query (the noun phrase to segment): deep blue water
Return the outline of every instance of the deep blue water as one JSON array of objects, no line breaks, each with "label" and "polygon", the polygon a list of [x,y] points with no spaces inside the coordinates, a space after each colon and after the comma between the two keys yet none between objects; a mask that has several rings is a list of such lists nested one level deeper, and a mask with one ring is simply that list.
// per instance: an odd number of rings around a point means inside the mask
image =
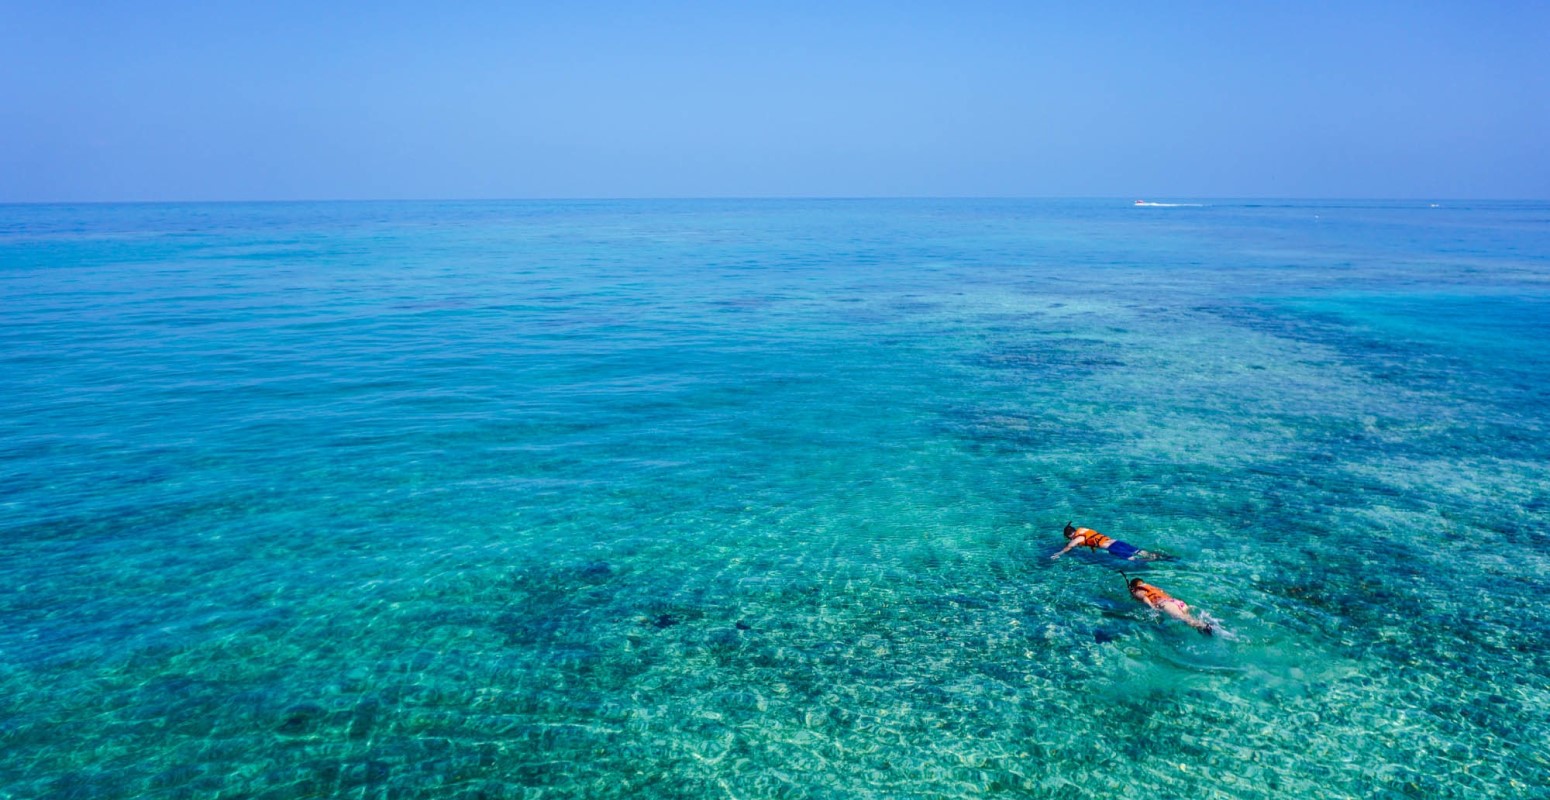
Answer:
[{"label": "deep blue water", "polygon": [[[116,798],[1045,797],[1530,797],[1550,782],[1550,203],[1207,202],[1198,207],[1132,208],[1128,202],[913,200],[0,206],[0,797]],[[1212,639],[1156,617],[1125,596],[1120,569],[1167,589],[1222,626]],[[1175,558],[1145,566],[1082,552],[1051,562],[1067,519]]]}]

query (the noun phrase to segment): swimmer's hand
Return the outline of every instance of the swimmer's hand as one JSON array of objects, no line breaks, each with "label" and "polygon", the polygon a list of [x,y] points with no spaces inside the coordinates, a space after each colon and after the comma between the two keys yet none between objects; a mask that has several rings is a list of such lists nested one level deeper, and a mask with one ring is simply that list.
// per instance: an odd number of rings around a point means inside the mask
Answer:
[{"label": "swimmer's hand", "polygon": [[1061,557],[1062,553],[1057,553],[1050,556],[1050,559],[1053,560],[1059,559]]}]

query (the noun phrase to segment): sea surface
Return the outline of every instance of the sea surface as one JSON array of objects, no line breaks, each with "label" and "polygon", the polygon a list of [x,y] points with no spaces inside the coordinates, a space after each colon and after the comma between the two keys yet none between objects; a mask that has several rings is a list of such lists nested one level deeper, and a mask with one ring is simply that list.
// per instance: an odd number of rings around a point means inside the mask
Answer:
[{"label": "sea surface", "polygon": [[[0,206],[0,798],[737,798],[1530,798],[1550,794],[1550,203],[1193,201],[1200,205],[1134,207],[1129,200],[479,202]],[[1220,627],[1209,639],[1129,600],[1121,571],[1164,588]],[[1068,519],[1171,558],[1143,564],[1083,550],[1052,561]]]}]

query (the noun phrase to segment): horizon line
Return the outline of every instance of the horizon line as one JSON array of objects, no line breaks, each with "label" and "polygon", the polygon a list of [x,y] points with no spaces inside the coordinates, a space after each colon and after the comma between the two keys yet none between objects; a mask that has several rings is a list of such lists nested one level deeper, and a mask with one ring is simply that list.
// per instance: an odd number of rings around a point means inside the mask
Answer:
[{"label": "horizon line", "polygon": [[0,200],[0,206],[166,205],[232,205],[334,203],[429,203],[576,202],[580,203],[613,202],[801,201],[937,201],[952,200],[975,201],[1041,201],[1074,200],[1148,202],[1185,200],[1190,201],[1243,202],[1250,201],[1299,202],[1550,202],[1550,197],[1324,196],[1226,195],[1157,195],[698,195],[551,196],[473,197],[360,197],[243,199],[239,198],[205,199],[27,200]]}]

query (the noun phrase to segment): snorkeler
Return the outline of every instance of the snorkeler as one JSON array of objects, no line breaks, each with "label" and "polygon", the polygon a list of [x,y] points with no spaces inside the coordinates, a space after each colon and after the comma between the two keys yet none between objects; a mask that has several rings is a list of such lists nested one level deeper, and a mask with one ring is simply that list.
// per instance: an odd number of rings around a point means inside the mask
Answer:
[{"label": "snorkeler", "polygon": [[1172,597],[1162,590],[1138,579],[1128,579],[1127,588],[1133,598],[1153,609],[1166,614],[1193,627],[1203,635],[1210,636],[1214,634],[1214,625],[1197,618],[1190,613],[1188,605],[1182,601]]},{"label": "snorkeler", "polygon": [[1139,549],[1125,542],[1105,536],[1092,529],[1073,527],[1069,521],[1064,528],[1064,534],[1069,541],[1062,550],[1051,556],[1051,559],[1057,559],[1062,555],[1078,546],[1086,546],[1095,552],[1100,548],[1116,556],[1130,560],[1142,559],[1149,560],[1160,558],[1159,554]]}]

